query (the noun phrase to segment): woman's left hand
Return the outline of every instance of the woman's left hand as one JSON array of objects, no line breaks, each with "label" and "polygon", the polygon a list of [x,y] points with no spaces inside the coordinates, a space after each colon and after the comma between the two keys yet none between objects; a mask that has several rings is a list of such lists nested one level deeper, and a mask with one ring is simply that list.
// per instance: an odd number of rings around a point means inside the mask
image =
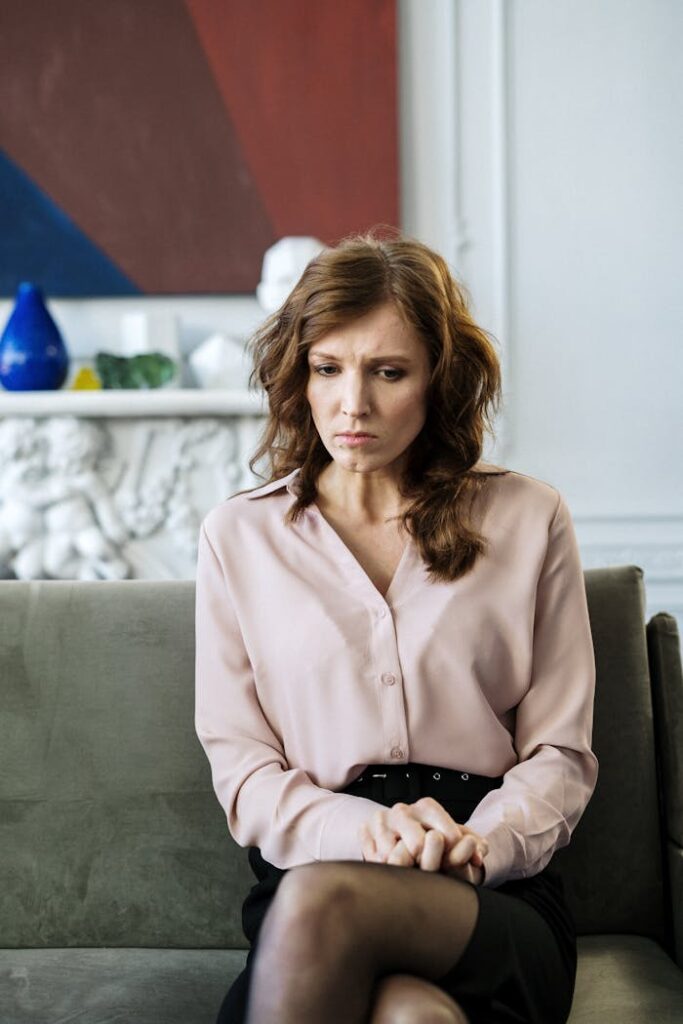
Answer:
[{"label": "woman's left hand", "polygon": [[463,832],[463,837],[449,848],[445,837],[438,829],[430,829],[426,831],[424,848],[416,863],[411,857],[400,838],[386,862],[391,863],[405,863],[404,853],[413,861],[413,865],[427,871],[437,871],[469,882],[475,885],[480,885],[484,877],[483,863],[486,853],[481,853],[481,844],[486,844],[486,840],[463,825],[459,825]]},{"label": "woman's left hand", "polygon": [[404,804],[398,805],[420,823],[425,833],[421,851],[414,857],[401,838],[397,836],[397,841],[386,857],[380,855],[375,844],[371,843],[370,848],[364,849],[364,860],[410,867],[417,866],[422,870],[437,871],[462,879],[476,885],[480,885],[484,877],[483,863],[488,851],[488,843],[486,839],[466,826],[456,822],[433,797],[424,797],[410,805]]}]

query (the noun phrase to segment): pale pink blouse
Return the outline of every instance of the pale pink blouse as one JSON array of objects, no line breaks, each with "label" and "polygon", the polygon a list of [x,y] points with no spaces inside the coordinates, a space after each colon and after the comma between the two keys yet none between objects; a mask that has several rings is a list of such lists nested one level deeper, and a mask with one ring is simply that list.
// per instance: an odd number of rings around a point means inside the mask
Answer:
[{"label": "pale pink blouse", "polygon": [[233,838],[240,846],[259,846],[265,859],[281,869],[320,860],[362,860],[359,827],[381,806],[369,799],[339,792],[370,764],[420,762],[504,779],[503,785],[485,796],[465,823],[489,841],[484,886],[537,874],[569,839],[595,788],[599,763],[591,749],[595,664],[580,555],[568,506],[556,487],[525,474],[481,462],[475,467],[489,477],[474,506],[476,526],[491,543],[469,574],[453,582],[432,582],[414,541],[409,540],[386,595],[382,597],[341,538],[313,504],[295,526],[283,523],[284,513],[294,500],[298,470],[249,492],[231,496],[209,512],[201,525],[196,582],[196,658],[195,729],[210,763],[213,785]]}]

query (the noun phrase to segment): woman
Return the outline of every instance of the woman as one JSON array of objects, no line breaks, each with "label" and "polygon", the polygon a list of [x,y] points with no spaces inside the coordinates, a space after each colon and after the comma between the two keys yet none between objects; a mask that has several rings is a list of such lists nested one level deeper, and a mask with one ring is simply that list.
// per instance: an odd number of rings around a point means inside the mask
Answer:
[{"label": "woman", "polygon": [[576,932],[551,855],[567,843],[595,788],[598,765],[591,744],[595,667],[581,563],[568,505],[552,484],[480,460],[483,436],[500,398],[500,368],[490,338],[471,318],[465,293],[439,255],[415,240],[371,234],[350,237],[312,260],[282,307],[253,338],[254,373],[268,392],[270,411],[262,443],[249,465],[268,453],[272,469],[268,484],[234,495],[207,514],[200,533],[197,579],[196,731],[211,764],[214,787],[234,840],[246,848],[257,881],[243,903],[243,928],[251,944],[245,968],[229,990],[219,1011],[218,1024],[446,1021],[561,1023],[569,1017],[576,972]]}]

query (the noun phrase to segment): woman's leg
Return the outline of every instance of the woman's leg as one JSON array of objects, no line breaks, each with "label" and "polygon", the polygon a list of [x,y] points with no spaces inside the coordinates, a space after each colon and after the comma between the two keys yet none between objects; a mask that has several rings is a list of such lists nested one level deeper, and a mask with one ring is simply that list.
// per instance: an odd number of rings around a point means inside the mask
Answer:
[{"label": "woman's leg", "polygon": [[434,981],[447,973],[458,961],[474,932],[479,910],[476,888],[468,883],[439,873],[382,864],[341,861],[313,863],[290,869],[283,878],[261,927],[250,988],[248,1024],[350,1024],[368,1024],[376,982],[388,974],[405,973]]},{"label": "woman's leg", "polygon": [[375,986],[368,1024],[438,1024],[471,1024],[470,1019],[460,1005],[450,996],[435,984],[422,978],[406,974],[393,974],[379,980]]}]

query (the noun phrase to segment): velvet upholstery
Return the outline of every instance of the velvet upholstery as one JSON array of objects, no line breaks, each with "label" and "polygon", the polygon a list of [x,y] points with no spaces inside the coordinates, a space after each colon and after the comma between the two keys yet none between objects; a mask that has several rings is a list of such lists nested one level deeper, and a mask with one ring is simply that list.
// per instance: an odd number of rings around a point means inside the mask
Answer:
[{"label": "velvet upholstery", "polygon": [[593,796],[574,832],[570,845],[554,854],[553,863],[562,869],[569,902],[580,934],[635,933],[649,936],[661,943],[665,942],[663,868],[653,730],[653,712],[644,629],[644,595],[642,571],[634,566],[586,571],[587,594],[596,661],[596,694],[593,731],[593,749],[599,761],[599,776]]},{"label": "velvet upholstery", "polygon": [[[247,943],[241,931],[241,903],[253,880],[244,851],[233,842],[212,788],[208,763],[194,732],[194,585],[192,581],[36,582],[0,581],[0,1021],[4,1024],[177,1024],[213,1024],[221,999],[246,960]],[[635,565],[585,571],[597,667],[594,749],[601,765],[596,791],[568,846],[555,855],[579,930],[579,967],[571,1024],[683,1021],[683,682],[676,620],[662,611],[644,625],[644,575]]]},{"label": "velvet upholstery", "polygon": [[665,902],[678,963],[683,966],[683,673],[676,619],[662,611],[653,617],[647,625],[647,640],[651,666],[657,761],[660,784],[660,804],[662,843],[666,853],[665,870],[668,870],[668,886],[672,897]]}]

